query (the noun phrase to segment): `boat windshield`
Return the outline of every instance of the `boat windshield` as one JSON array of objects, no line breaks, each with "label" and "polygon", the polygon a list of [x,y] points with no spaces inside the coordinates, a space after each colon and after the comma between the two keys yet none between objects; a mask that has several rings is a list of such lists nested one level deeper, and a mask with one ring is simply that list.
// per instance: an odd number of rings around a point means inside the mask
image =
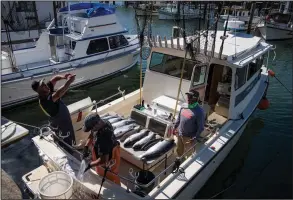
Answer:
[{"label": "boat windshield", "polygon": [[[149,67],[150,70],[174,77],[181,78],[181,70],[183,66],[183,64],[184,58],[166,54],[155,52],[153,52],[152,55]],[[194,60],[186,59],[185,66],[183,73],[183,79],[190,81],[192,77],[193,71],[194,66],[202,64],[200,61]],[[206,66],[198,66],[198,70],[196,67],[194,73],[196,77],[193,78],[194,82],[194,84],[202,84],[204,81],[204,79],[206,71]]]}]

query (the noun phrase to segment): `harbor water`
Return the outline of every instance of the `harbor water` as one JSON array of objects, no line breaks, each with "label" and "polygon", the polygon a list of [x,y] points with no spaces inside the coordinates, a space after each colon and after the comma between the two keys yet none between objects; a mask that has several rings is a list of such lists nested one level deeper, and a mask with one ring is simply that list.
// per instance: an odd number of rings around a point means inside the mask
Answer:
[{"label": "harbor water", "polygon": [[[267,96],[270,102],[270,108],[264,111],[256,110],[247,126],[247,127],[239,141],[211,178],[196,196],[196,198],[292,198],[292,95],[288,93],[276,79],[270,77],[270,83]],[[34,128],[25,127],[30,129],[30,135],[16,143],[2,149],[1,154],[2,167],[23,190],[23,184],[20,178],[25,174],[41,165],[38,153],[31,140],[34,135],[38,134]],[[67,105],[73,103],[89,96],[94,100],[98,101],[118,92],[117,87],[119,87],[129,93],[139,88],[139,64],[125,73],[112,78],[104,82],[94,84],[73,90],[68,92],[64,99],[63,99]],[[277,56],[273,62],[274,54],[271,53],[271,58],[269,62],[269,67],[275,72],[277,77],[292,91],[292,67],[293,41],[280,41],[278,42],[269,42],[277,47],[275,51]],[[37,102],[35,102],[7,110],[2,112],[2,116],[15,121],[37,126],[39,126],[47,122],[47,118],[39,107]],[[128,28],[130,33],[135,34],[137,30],[135,26],[134,10],[131,8],[118,8],[117,11],[118,18],[122,25]],[[157,17],[153,17],[152,34],[171,37],[172,27],[176,23],[172,20],[166,21],[157,19]],[[196,20],[187,22],[189,28],[196,26]],[[143,71],[146,67],[146,63],[143,61]],[[23,198],[27,198],[25,192]],[[221,24],[218,28],[222,28]]]}]

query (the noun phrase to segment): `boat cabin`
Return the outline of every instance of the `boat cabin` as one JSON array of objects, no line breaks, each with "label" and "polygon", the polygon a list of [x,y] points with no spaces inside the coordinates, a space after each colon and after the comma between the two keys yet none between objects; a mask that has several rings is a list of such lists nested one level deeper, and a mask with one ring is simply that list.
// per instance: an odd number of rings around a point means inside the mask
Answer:
[{"label": "boat cabin", "polygon": [[94,55],[104,53],[110,50],[117,49],[129,45],[128,39],[134,39],[129,37],[126,37],[122,34],[127,32],[117,21],[115,13],[115,8],[110,6],[108,7],[104,4],[100,6],[98,3],[80,3],[71,5],[68,10],[68,6],[60,9],[58,15],[58,27],[54,26],[55,22],[53,20],[47,29],[49,32],[49,40],[51,52],[51,58],[53,62],[61,62]]},{"label": "boat cabin", "polygon": [[[254,88],[259,80],[264,62],[264,55],[271,46],[261,41],[260,38],[250,36],[244,33],[228,33],[225,41],[221,60],[217,57],[219,56],[221,42],[220,37],[224,32],[218,30],[217,34],[215,50],[215,56],[209,59],[208,56],[201,55],[193,59],[187,53],[183,75],[182,85],[179,97],[180,102],[186,102],[186,98],[185,94],[189,89],[196,90],[201,94],[200,99],[205,110],[206,114],[214,112],[228,119],[234,119],[239,117],[244,111],[247,104],[253,97]],[[159,41],[155,42],[148,60],[149,65],[146,72],[144,84],[144,100],[150,102],[154,99],[159,97],[164,90],[165,95],[176,100],[183,65],[185,52],[183,46],[183,38],[179,40]]]}]

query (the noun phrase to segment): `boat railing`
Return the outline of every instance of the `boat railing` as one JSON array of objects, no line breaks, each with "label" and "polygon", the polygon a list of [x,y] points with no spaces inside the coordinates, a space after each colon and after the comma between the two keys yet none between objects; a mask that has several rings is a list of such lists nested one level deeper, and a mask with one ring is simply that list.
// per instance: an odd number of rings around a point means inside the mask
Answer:
[{"label": "boat railing", "polygon": [[[108,97],[97,102],[95,100],[91,103],[93,104],[90,104],[82,108],[82,109],[86,109],[91,107],[94,106],[94,108],[96,111],[97,114],[99,112],[97,111],[98,105],[100,105],[113,98],[119,95],[120,95],[124,98],[122,99],[125,99],[125,90],[122,91],[120,88],[120,86],[116,89],[118,89],[118,92]],[[71,113],[71,115],[73,115],[80,112],[82,110],[78,110],[76,111]]]},{"label": "boat railing", "polygon": [[48,24],[47,31],[49,31],[49,30],[53,25],[55,21],[55,19],[53,19],[49,25]]}]

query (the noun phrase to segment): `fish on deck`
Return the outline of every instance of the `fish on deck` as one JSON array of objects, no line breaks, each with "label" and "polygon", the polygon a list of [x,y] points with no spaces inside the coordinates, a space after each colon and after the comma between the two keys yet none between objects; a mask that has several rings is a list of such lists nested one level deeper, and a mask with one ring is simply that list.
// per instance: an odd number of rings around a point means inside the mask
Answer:
[{"label": "fish on deck", "polygon": [[122,136],[126,133],[130,131],[133,131],[139,128],[140,126],[136,124],[128,124],[130,125],[123,126],[116,129],[114,131],[115,136],[118,138]]},{"label": "fish on deck", "polygon": [[139,149],[140,151],[143,146],[144,145],[148,142],[155,138],[156,136],[157,135],[153,132],[150,132],[147,136],[141,139],[135,143],[134,144],[132,147],[133,149],[137,151],[138,151]]},{"label": "fish on deck", "polygon": [[160,138],[156,138],[149,141],[144,144],[141,148],[141,150],[146,151],[151,147],[158,143],[158,142],[163,141],[163,138],[159,137]]},{"label": "fish on deck", "polygon": [[132,145],[138,141],[146,136],[147,136],[150,131],[146,129],[144,129],[139,132],[130,136],[130,137],[126,139],[124,143],[124,147],[132,147]]},{"label": "fish on deck", "polygon": [[122,126],[131,124],[135,123],[135,120],[131,119],[124,119],[124,120],[113,123],[112,126],[114,129],[118,128]]},{"label": "fish on deck", "polygon": [[162,141],[157,143],[157,144],[153,146],[144,153],[143,154],[139,156],[139,159],[143,161],[147,161],[153,159],[154,159],[164,154],[174,147],[175,145],[175,143],[173,139],[166,139]]},{"label": "fish on deck", "polygon": [[113,118],[106,120],[108,121],[112,124],[119,121],[123,120],[123,118],[119,117],[115,117],[117,118]]}]

